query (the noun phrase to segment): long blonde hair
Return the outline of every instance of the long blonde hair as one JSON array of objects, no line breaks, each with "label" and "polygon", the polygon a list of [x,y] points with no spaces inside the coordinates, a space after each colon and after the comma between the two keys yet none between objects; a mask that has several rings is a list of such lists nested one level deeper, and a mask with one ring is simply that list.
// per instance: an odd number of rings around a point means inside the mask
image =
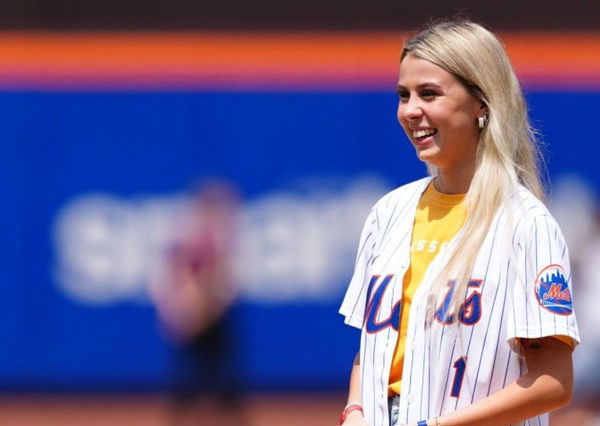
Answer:
[{"label": "long blonde hair", "polygon": [[[488,107],[488,122],[480,133],[476,156],[476,169],[465,199],[468,216],[466,222],[447,263],[435,280],[431,290],[433,304],[437,306],[450,278],[456,280],[453,296],[449,305],[448,313],[456,319],[465,297],[475,260],[496,214],[502,206],[507,206],[509,199],[519,184],[531,191],[534,195],[543,200],[544,192],[539,173],[541,160],[535,136],[529,121],[526,104],[520,86],[504,48],[499,40],[489,31],[478,24],[463,19],[439,23],[431,26],[407,41],[401,55],[401,60],[410,55],[426,60],[440,67],[458,79],[470,93]],[[430,305],[429,314],[433,313]],[[429,172],[435,174],[431,167]]]}]

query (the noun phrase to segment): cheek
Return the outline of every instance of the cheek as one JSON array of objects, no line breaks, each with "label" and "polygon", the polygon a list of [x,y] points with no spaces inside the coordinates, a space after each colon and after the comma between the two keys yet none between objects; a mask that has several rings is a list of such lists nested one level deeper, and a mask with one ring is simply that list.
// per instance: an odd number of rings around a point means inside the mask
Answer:
[{"label": "cheek", "polygon": [[470,112],[466,112],[462,115],[461,126],[463,131],[467,134],[471,136],[477,136],[478,134],[477,119],[476,115],[469,111]]},{"label": "cheek", "polygon": [[456,110],[446,113],[442,122],[446,129],[453,132],[460,132],[464,134],[470,134],[477,131],[476,116],[471,113],[471,111],[467,111],[463,109],[456,109]]},{"label": "cheek", "polygon": [[479,136],[476,121],[470,114],[461,114],[454,119],[446,130],[448,148],[459,156],[463,155],[467,152],[472,152],[473,148],[476,147]]}]

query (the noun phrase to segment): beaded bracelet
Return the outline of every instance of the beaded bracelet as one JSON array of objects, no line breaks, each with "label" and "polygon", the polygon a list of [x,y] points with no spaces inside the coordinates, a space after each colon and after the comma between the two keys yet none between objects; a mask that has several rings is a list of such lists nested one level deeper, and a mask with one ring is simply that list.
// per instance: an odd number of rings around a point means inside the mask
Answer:
[{"label": "beaded bracelet", "polygon": [[358,411],[363,412],[363,409],[361,405],[357,403],[353,403],[355,404],[350,404],[346,406],[342,412],[339,421],[340,426],[344,423],[347,416],[350,412],[354,411]]}]

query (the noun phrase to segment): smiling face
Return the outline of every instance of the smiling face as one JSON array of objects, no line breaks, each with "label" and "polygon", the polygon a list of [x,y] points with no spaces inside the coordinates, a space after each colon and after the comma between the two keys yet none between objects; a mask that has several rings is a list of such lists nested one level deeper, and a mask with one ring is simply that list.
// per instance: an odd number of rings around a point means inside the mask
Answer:
[{"label": "smiling face", "polygon": [[461,172],[463,170],[474,170],[479,131],[477,125],[477,117],[484,114],[486,110],[481,101],[472,95],[467,90],[455,77],[438,66],[426,60],[415,57],[409,54],[401,61],[398,85],[398,92],[400,99],[398,109],[398,120],[415,148],[419,159],[438,168],[441,173]]}]

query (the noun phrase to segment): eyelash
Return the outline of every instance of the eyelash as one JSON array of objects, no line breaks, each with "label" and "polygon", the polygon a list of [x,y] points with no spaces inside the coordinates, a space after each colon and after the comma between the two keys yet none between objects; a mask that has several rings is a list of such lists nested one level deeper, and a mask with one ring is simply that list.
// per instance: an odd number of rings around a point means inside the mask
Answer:
[{"label": "eyelash", "polygon": [[[438,94],[438,93],[430,89],[423,89],[419,94],[420,97],[426,99],[431,99],[439,95]],[[401,100],[405,100],[409,98],[410,96],[409,91],[399,90],[397,93],[399,97]]]}]

